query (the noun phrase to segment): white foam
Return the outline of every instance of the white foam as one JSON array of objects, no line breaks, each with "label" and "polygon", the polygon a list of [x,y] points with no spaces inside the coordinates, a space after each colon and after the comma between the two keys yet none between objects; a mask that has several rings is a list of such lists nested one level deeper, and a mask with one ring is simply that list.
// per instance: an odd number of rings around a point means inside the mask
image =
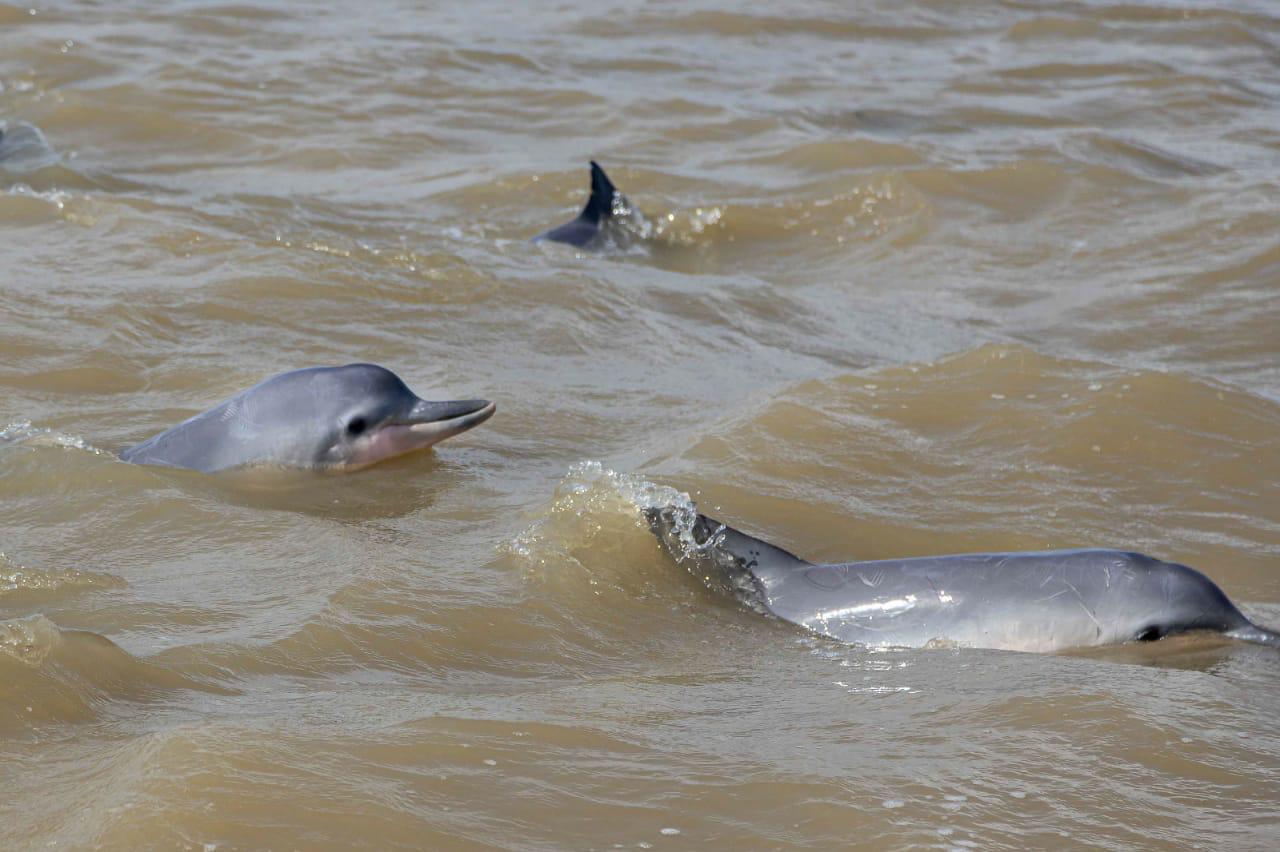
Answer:
[{"label": "white foam", "polygon": [[107,452],[93,446],[80,437],[41,427],[34,427],[30,421],[16,421],[0,429],[0,443],[27,444],[34,446],[52,446],[82,450],[98,455],[105,455]]}]

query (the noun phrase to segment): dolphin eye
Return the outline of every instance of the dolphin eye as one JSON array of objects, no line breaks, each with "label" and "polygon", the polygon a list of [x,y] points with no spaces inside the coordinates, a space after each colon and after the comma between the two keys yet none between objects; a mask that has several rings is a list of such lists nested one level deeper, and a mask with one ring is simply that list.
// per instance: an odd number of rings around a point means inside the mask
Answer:
[{"label": "dolphin eye", "polygon": [[347,424],[347,433],[352,436],[357,436],[363,433],[367,426],[366,420],[362,417],[355,417]]}]

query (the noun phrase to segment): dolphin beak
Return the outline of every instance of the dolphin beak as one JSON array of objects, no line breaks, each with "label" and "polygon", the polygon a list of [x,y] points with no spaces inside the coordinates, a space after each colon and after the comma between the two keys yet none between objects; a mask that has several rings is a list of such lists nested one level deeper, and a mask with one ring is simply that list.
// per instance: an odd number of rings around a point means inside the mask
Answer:
[{"label": "dolphin beak", "polygon": [[419,400],[407,414],[395,421],[395,425],[407,427],[409,432],[425,446],[464,432],[488,420],[496,411],[495,404],[487,400],[436,401]]},{"label": "dolphin beak", "polygon": [[408,452],[424,449],[483,423],[494,414],[497,406],[486,400],[471,400],[434,402],[419,399],[405,414],[385,422],[363,436],[354,446],[352,457],[345,463],[348,468],[361,467]]}]

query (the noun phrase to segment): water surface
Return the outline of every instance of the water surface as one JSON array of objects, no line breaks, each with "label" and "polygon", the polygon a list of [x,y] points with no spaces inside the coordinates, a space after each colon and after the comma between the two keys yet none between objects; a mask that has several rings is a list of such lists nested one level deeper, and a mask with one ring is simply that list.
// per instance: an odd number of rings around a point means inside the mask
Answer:
[{"label": "water surface", "polygon": [[[815,560],[1078,546],[1127,546],[1202,568],[1259,622],[1280,625],[1280,18],[1271,2],[788,2],[751,12],[721,0],[669,3],[566,2],[530,10],[484,0],[463,4],[0,4],[0,824],[5,848],[1029,848],[1274,848],[1280,833],[1280,658],[1271,650],[1198,637],[1057,657],[965,650],[868,652],[815,639],[739,607],[669,560],[642,525],[636,503],[691,497],[737,525]],[[346,477],[213,477],[123,465],[113,454],[277,371],[357,360],[387,364],[423,396],[497,399],[495,419],[428,452]],[[653,226],[646,243],[601,257],[527,241],[580,207],[594,156]]]}]

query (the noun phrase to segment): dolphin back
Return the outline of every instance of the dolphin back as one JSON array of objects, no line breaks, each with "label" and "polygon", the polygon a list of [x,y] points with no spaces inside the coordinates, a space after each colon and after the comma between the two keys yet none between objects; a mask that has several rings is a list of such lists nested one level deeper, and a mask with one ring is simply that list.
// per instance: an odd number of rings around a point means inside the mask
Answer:
[{"label": "dolphin back", "polygon": [[227,439],[234,425],[232,421],[237,411],[238,396],[120,452],[120,459],[130,463],[192,469],[208,473],[236,465],[242,460],[230,456]]},{"label": "dolphin back", "polygon": [[652,529],[677,561],[697,560],[757,609],[842,642],[871,646],[921,647],[941,645],[1045,652],[1123,642],[1153,640],[1188,631],[1208,631],[1259,644],[1280,648],[1280,634],[1250,622],[1211,579],[1193,568],[1128,551],[1092,549],[1015,553],[982,553],[816,565],[689,509],[646,510]]},{"label": "dolphin back", "polygon": [[281,466],[306,467],[311,461],[314,442],[308,439],[312,424],[319,420],[319,413],[325,406],[323,394],[314,389],[313,377],[321,377],[333,371],[329,368],[306,368],[272,377],[120,453],[121,460],[132,463],[183,468],[209,473],[250,465],[269,463]]}]

